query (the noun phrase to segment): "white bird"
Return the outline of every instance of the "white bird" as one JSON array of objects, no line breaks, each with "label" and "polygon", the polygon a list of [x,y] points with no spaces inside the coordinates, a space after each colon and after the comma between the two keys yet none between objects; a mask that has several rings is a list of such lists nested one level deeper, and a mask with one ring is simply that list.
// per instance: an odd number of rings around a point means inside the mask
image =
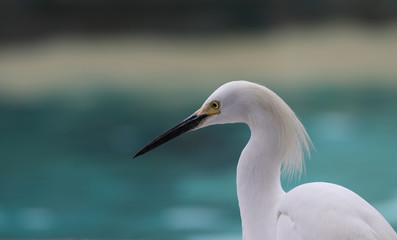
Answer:
[{"label": "white bird", "polygon": [[164,133],[140,150],[134,157],[138,156],[185,132],[216,124],[235,123],[244,123],[248,125],[251,131],[251,137],[241,154],[237,168],[237,190],[244,240],[375,240],[397,240],[397,234],[390,225],[378,211],[362,198],[353,192],[341,186],[329,183],[321,182],[310,183],[301,185],[286,193],[283,191],[280,181],[281,170],[291,173],[300,173],[304,163],[304,152],[309,153],[311,141],[304,127],[289,106],[277,95],[266,87],[246,81],[234,81],[225,84],[218,88],[204,103],[201,108],[192,115],[174,127]]}]

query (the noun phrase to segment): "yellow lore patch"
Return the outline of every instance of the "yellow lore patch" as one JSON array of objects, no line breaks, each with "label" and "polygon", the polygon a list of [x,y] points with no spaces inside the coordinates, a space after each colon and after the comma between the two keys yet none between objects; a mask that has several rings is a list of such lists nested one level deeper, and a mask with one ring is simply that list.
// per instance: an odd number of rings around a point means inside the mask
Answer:
[{"label": "yellow lore patch", "polygon": [[219,114],[220,112],[219,107],[220,109],[220,102],[218,101],[212,101],[201,108],[197,111],[194,113],[197,115],[206,115],[210,116],[212,115]]}]

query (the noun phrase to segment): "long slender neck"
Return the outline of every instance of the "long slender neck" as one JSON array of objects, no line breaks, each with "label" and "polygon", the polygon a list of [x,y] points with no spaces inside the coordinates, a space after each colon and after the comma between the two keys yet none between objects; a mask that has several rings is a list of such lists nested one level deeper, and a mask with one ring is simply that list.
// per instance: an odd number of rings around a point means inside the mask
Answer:
[{"label": "long slender neck", "polygon": [[277,124],[272,117],[265,114],[258,114],[260,115],[251,116],[247,123],[251,131],[251,137],[240,157],[237,169],[237,190],[241,217],[242,221],[243,235],[243,240],[262,240],[275,239],[277,214],[276,209],[277,204],[281,198],[285,193],[281,187],[280,176],[281,160],[278,159],[279,154],[277,150],[278,139]]}]

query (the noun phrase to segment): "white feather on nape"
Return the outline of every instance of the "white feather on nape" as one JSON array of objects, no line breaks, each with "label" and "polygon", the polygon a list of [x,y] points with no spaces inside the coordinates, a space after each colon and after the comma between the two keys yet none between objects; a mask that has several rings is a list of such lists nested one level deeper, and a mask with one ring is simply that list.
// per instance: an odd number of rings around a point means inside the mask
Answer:
[{"label": "white feather on nape", "polygon": [[304,127],[298,118],[292,110],[291,111],[292,115],[290,121],[291,126],[290,127],[294,131],[286,134],[286,138],[290,138],[291,145],[285,147],[285,154],[283,160],[282,174],[291,178],[295,176],[300,177],[305,168],[305,155],[309,160],[311,156],[310,149],[312,147],[314,148],[313,144]]},{"label": "white feather on nape", "polygon": [[291,108],[275,93],[269,89],[263,86],[261,86],[262,97],[268,111],[272,113],[278,126],[279,136],[279,158],[282,162],[282,176],[291,178],[296,177],[300,177],[305,165],[305,152],[308,159],[310,158],[310,148],[313,147],[312,142],[303,125]]}]

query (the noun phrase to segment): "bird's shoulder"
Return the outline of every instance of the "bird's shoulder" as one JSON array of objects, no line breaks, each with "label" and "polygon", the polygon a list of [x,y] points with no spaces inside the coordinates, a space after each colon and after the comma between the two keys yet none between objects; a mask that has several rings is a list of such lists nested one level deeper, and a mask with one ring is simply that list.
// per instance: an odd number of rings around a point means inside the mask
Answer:
[{"label": "bird's shoulder", "polygon": [[278,225],[277,229],[280,240],[285,239],[289,239],[288,234],[292,233],[299,236],[303,239],[388,239],[397,239],[397,235],[388,223],[378,211],[362,198],[350,190],[341,186],[335,184],[320,182],[300,185],[284,195],[281,200],[278,207]]}]

